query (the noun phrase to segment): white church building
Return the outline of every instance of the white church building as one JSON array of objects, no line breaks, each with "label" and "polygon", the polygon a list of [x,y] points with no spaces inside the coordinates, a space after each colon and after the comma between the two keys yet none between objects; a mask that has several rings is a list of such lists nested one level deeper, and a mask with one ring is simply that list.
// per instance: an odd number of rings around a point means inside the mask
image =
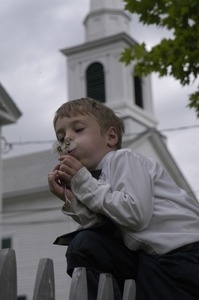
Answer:
[{"label": "white church building", "polygon": [[[127,66],[119,61],[120,55],[125,47],[133,46],[136,42],[130,34],[130,26],[131,16],[123,10],[122,0],[90,0],[90,10],[84,21],[85,33],[85,43],[61,50],[66,59],[68,78],[68,99],[74,99],[88,96],[97,99],[113,109],[125,121],[126,131],[122,146],[131,148],[144,154],[153,157],[162,164],[174,180],[191,195],[195,197],[188,183],[168,150],[165,139],[156,128],[157,122],[154,115],[150,76],[143,78],[134,77],[134,63]],[[2,248],[10,247],[16,250],[18,283],[18,299],[28,300],[32,299],[37,268],[40,258],[48,257],[53,259],[55,274],[56,300],[68,299],[68,295],[70,284],[70,279],[66,273],[65,253],[67,247],[52,245],[56,237],[75,229],[77,225],[69,218],[61,213],[62,201],[58,199],[49,192],[47,181],[47,175],[53,168],[57,160],[50,150],[6,159],[0,163],[0,187],[3,192],[0,196],[1,201],[0,234]],[[15,122],[21,114],[10,98],[10,106],[4,101],[0,91],[0,126],[4,125],[5,114],[13,116],[10,122]]]}]

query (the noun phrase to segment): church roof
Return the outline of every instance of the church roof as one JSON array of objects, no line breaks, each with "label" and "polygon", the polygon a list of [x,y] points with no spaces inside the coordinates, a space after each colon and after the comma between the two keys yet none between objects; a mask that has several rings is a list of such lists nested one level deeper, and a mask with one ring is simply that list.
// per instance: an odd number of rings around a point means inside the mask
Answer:
[{"label": "church roof", "polygon": [[6,125],[8,124],[15,123],[20,116],[21,116],[21,112],[20,111],[13,101],[4,88],[0,82],[0,126]]},{"label": "church roof", "polygon": [[116,42],[123,42],[127,45],[125,46],[131,46],[137,44],[137,42],[128,34],[124,32],[117,34],[90,41],[86,43],[74,46],[69,48],[61,49],[61,52],[65,55],[67,56],[73,54],[79,53],[83,51],[87,51],[89,49],[98,48],[100,45],[100,47],[104,45],[112,44]]},{"label": "church roof", "polygon": [[51,150],[47,150],[40,152],[9,158],[3,160],[3,197],[10,195],[22,194],[36,191],[46,189],[48,188],[47,178],[49,171],[50,173],[58,162],[57,158],[55,154],[53,154]]}]

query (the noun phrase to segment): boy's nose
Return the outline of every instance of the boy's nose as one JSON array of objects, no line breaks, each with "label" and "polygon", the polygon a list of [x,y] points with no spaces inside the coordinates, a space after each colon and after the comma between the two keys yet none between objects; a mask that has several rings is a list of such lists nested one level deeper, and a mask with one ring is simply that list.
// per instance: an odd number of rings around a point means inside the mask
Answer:
[{"label": "boy's nose", "polygon": [[73,137],[68,135],[66,135],[64,139],[65,143],[71,143],[69,142],[73,141]]}]

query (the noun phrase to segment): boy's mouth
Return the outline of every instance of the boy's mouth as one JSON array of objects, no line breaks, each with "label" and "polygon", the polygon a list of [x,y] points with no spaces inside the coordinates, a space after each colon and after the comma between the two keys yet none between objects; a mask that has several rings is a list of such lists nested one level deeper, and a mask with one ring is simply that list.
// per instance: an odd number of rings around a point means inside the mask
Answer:
[{"label": "boy's mouth", "polygon": [[71,149],[69,150],[70,149],[67,150],[62,152],[62,155],[66,155],[69,154],[69,155],[73,153],[74,152],[76,148]]},{"label": "boy's mouth", "polygon": [[69,154],[73,152],[76,148],[76,146],[75,142],[71,141],[70,144],[69,144],[67,149],[66,150],[68,153]]}]

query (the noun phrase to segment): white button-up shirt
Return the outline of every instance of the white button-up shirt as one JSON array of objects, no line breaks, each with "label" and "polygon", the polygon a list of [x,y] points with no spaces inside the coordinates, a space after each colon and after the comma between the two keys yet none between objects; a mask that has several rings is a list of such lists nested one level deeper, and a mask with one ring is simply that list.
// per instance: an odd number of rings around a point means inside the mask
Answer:
[{"label": "white button-up shirt", "polygon": [[94,179],[88,170],[84,167],[72,178],[71,185],[71,189],[74,195],[72,202],[64,208],[65,213],[71,216],[83,227],[88,227],[101,221],[101,215],[105,215],[115,223],[122,236],[124,242],[127,247],[133,250],[143,249],[145,252],[153,254],[163,254],[184,245],[195,241],[199,241],[199,203],[190,197],[185,191],[178,187],[171,177],[167,173],[154,159],[145,157],[140,154],[129,149],[122,149],[109,152],[102,160],[97,168],[103,169],[99,180]]}]

